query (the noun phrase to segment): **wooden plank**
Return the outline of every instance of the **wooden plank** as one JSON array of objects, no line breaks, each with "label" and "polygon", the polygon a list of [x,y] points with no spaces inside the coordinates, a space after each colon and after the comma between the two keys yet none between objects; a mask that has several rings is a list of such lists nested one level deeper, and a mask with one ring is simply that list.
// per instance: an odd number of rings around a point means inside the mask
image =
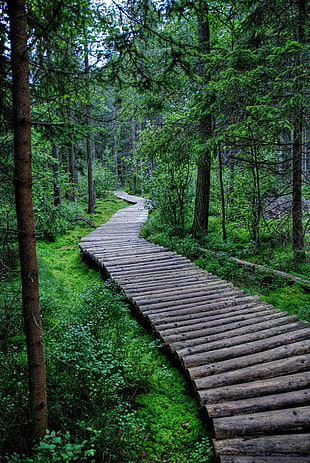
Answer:
[{"label": "wooden plank", "polygon": [[178,258],[177,255],[170,253],[161,253],[140,255],[136,254],[132,255],[122,254],[122,256],[114,256],[113,258],[109,258],[102,253],[98,254],[104,265],[109,265],[110,268],[133,268],[142,266],[147,265],[155,264],[155,265],[163,263],[172,261],[177,262],[187,262],[182,259]]},{"label": "wooden plank", "polygon": [[140,296],[136,295],[131,298],[140,306],[146,304],[159,304],[162,302],[167,303],[165,302],[184,300],[184,298],[188,298],[197,300],[202,301],[207,300],[214,295],[225,293],[225,291],[236,291],[231,284],[225,283],[227,284],[219,284],[215,286],[209,287],[203,284],[201,285],[196,285],[196,287],[191,286],[183,288],[179,288],[175,291],[172,290],[153,293],[146,295]]},{"label": "wooden plank", "polygon": [[101,261],[106,266],[112,271],[127,272],[127,271],[131,272],[135,270],[142,270],[143,274],[144,269],[148,269],[151,267],[154,271],[161,268],[166,265],[169,267],[172,267],[178,265],[182,265],[186,264],[190,266],[195,265],[188,261],[187,259],[175,256],[163,256],[162,258],[158,258],[155,262],[150,261],[150,263],[140,262],[123,262],[117,266],[113,263]]},{"label": "wooden plank", "polygon": [[173,342],[175,343],[186,340],[187,347],[196,345],[206,340],[208,336],[215,334],[222,338],[245,334],[254,331],[262,330],[278,324],[286,323],[299,320],[296,316],[289,315],[284,312],[267,310],[267,311],[260,314],[254,313],[244,315],[240,317],[231,317],[218,319],[208,322],[207,316],[201,327],[193,330],[185,328],[180,329],[174,334],[163,332],[163,338],[168,342]]},{"label": "wooden plank", "polygon": [[[192,268],[194,264],[178,262],[171,262],[167,261],[166,265],[160,265],[154,266],[156,265],[148,266],[141,266],[137,268],[125,269],[122,267],[112,268],[109,266],[105,266],[109,273],[117,278],[117,277],[126,273],[127,278],[134,275],[139,276],[146,273],[150,274],[159,273],[166,271],[174,272],[175,270],[184,269],[184,270]],[[104,262],[99,262],[102,264]]]},{"label": "wooden plank", "polygon": [[109,262],[122,262],[125,260],[127,261],[135,259],[157,259],[155,258],[166,256],[174,254],[164,249],[151,248],[143,246],[134,248],[132,246],[128,247],[128,250],[124,249],[122,245],[119,249],[115,249],[112,253],[110,249],[105,250],[101,248],[100,250],[95,250],[101,257],[105,259]]},{"label": "wooden plank", "polygon": [[195,288],[196,285],[204,285],[208,287],[213,287],[226,282],[224,281],[216,281],[198,276],[189,275],[188,277],[180,277],[174,276],[169,279],[153,279],[149,281],[145,281],[143,280],[136,284],[124,283],[123,288],[128,296],[139,295],[145,295],[161,291],[166,292],[173,291],[177,291],[178,288],[187,287],[191,287]]},{"label": "wooden plank", "polygon": [[271,378],[282,375],[286,375],[307,370],[310,366],[310,353],[301,355],[263,363],[259,363],[254,365],[232,371],[222,373],[198,379],[194,381],[197,390],[213,388],[235,384],[246,383],[260,379]]},{"label": "wooden plank", "polygon": [[162,332],[170,331],[174,329],[186,327],[189,329],[192,324],[196,326],[201,323],[204,323],[206,317],[208,321],[229,318],[234,314],[236,318],[240,316],[247,315],[265,313],[273,313],[277,310],[274,307],[263,302],[260,303],[255,300],[244,304],[239,304],[227,306],[228,305],[217,304],[215,308],[200,311],[197,313],[190,313],[186,310],[184,314],[177,313],[176,317],[171,320],[171,318],[165,319],[164,318],[154,322],[158,330]]},{"label": "wooden plank", "polygon": [[214,335],[208,337],[206,341],[199,344],[187,348],[185,343],[183,349],[179,342],[176,350],[174,342],[171,344],[172,348],[177,351],[179,356],[188,356],[186,355],[201,353],[205,351],[216,350],[238,345],[242,350],[242,346],[252,342],[262,340],[262,341],[267,340],[267,346],[269,338],[280,335],[307,327],[307,323],[298,321],[279,325],[260,331],[253,332],[242,335],[233,336],[225,338],[220,338],[220,336]]},{"label": "wooden plank", "polygon": [[278,393],[279,394],[286,392],[303,389],[310,387],[310,371],[293,374],[286,376],[282,376],[245,383],[231,385],[205,390],[199,390],[198,392],[202,404],[206,404],[224,402],[240,399],[244,399],[274,394]]},{"label": "wooden plank", "polygon": [[214,418],[244,414],[248,414],[266,411],[270,410],[291,408],[306,405],[310,405],[310,389],[304,389],[300,390],[296,390],[289,392],[283,392],[280,394],[274,394],[266,396],[256,397],[249,399],[242,399],[206,405],[205,407],[209,417]]},{"label": "wooden plank", "polygon": [[223,463],[310,463],[310,456],[293,455],[289,456],[284,456],[280,455],[276,456],[246,456],[230,455],[226,455],[221,457],[220,462]]},{"label": "wooden plank", "polygon": [[[210,280],[216,279],[202,270],[194,266],[189,266],[191,267],[183,268],[180,270],[176,269],[171,273],[169,270],[163,269],[159,272],[154,273],[149,275],[150,274],[136,275],[138,276],[130,275],[131,276],[123,275],[122,280],[124,284],[126,283],[133,284],[137,282],[150,282],[152,283],[156,281],[172,281],[173,283],[174,278],[181,277],[191,277],[195,278],[197,276],[201,276],[206,278]],[[221,280],[216,277],[217,282]]]},{"label": "wooden plank", "polygon": [[215,433],[215,437],[218,439],[224,439],[239,436],[251,436],[264,433],[272,434],[290,431],[301,431],[310,427],[310,406],[281,410],[275,410],[253,414],[232,416],[233,417],[215,418],[213,421]]},{"label": "wooden plank", "polygon": [[152,320],[155,325],[159,325],[163,323],[179,321],[192,318],[197,319],[206,316],[206,313],[217,309],[228,309],[236,306],[258,303],[260,299],[244,293],[228,296],[227,295],[219,300],[214,300],[200,304],[196,304],[194,305],[190,303],[186,307],[185,304],[177,305],[172,309],[168,310],[155,311],[144,309],[145,315],[154,315]]},{"label": "wooden plank", "polygon": [[167,307],[170,307],[174,315],[176,310],[180,309],[184,309],[187,304],[194,305],[201,303],[200,305],[204,304],[209,305],[211,304],[211,301],[227,299],[230,297],[233,298],[244,294],[243,290],[238,291],[234,289],[226,290],[224,294],[220,292],[217,292],[208,296],[201,296],[195,297],[195,295],[187,299],[183,299],[181,304],[176,306],[175,301],[173,301],[162,303],[140,303],[139,306],[145,313],[154,313],[155,310],[158,314],[158,309],[162,309],[163,314],[164,312],[163,308],[167,313]]},{"label": "wooden plank", "polygon": [[228,360],[211,363],[197,367],[189,368],[188,373],[192,381],[208,376],[217,374],[228,371],[232,371],[258,364],[292,356],[304,354],[310,352],[310,344],[308,340],[282,345],[278,347],[257,353],[241,357],[233,358]]},{"label": "wooden plank", "polygon": [[209,285],[205,282],[201,280],[197,282],[191,282],[187,280],[185,283],[177,283],[178,279],[176,282],[166,287],[159,285],[154,288],[150,288],[146,291],[142,291],[142,293],[139,289],[131,290],[131,291],[126,289],[126,294],[130,297],[134,298],[137,303],[141,303],[152,300],[159,302],[160,298],[164,296],[167,297],[172,297],[183,294],[188,294],[188,293],[197,295],[199,293],[203,293],[207,295],[213,292],[228,288],[232,288],[234,286],[232,284],[223,282]]},{"label": "wooden plank", "polygon": [[[283,314],[281,313],[274,313],[274,318],[266,321],[262,321],[258,318],[251,324],[247,324],[238,328],[231,329],[230,324],[225,325],[223,320],[223,326],[218,326],[218,331],[216,325],[200,332],[196,331],[198,337],[194,336],[190,337],[188,333],[179,341],[169,340],[165,338],[167,342],[173,344],[174,349],[179,351],[185,348],[191,349],[195,349],[195,351],[200,351],[202,345],[216,341],[223,341],[223,342],[229,338],[231,341],[231,345],[236,344],[243,343],[243,338],[247,342],[257,339],[264,339],[267,330],[269,334],[276,334],[278,328],[280,332],[290,330],[288,327],[293,325],[293,329],[300,326],[304,326],[303,322],[299,322],[297,317]],[[287,328],[283,328],[285,324]],[[226,348],[227,343],[225,343]]]},{"label": "wooden plank", "polygon": [[285,336],[281,335],[273,336],[266,339],[251,342],[241,345],[232,346],[212,351],[207,351],[193,355],[184,356],[181,360],[186,368],[189,368],[217,361],[222,361],[247,355],[254,354],[274,348],[287,344],[310,339],[310,328],[304,328],[296,331],[286,333]]},{"label": "wooden plank", "polygon": [[[233,454],[238,455],[259,455],[264,456],[299,455],[310,455],[310,434],[306,433],[302,434],[292,434],[285,435],[287,434],[282,435],[266,436],[255,438],[240,438],[214,441],[215,450],[217,455],[229,455]],[[294,463],[293,459],[290,463]]]}]

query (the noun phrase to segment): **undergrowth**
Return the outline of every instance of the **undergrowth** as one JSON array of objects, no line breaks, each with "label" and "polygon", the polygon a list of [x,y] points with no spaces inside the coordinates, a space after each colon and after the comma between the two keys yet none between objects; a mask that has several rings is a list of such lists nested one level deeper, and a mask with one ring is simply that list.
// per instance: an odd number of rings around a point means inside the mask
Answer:
[{"label": "undergrowth", "polygon": [[[296,315],[303,320],[310,321],[310,307],[309,300],[310,284],[292,283],[270,272],[263,272],[241,266],[229,259],[230,256],[256,263],[272,269],[279,270],[306,278],[310,281],[310,262],[306,262],[295,265],[293,255],[287,243],[271,243],[269,237],[262,237],[261,248],[255,248],[244,230],[235,230],[225,242],[221,237],[219,224],[214,219],[210,221],[210,233],[199,240],[192,239],[190,230],[176,233],[174,229],[165,228],[157,219],[156,213],[152,213],[148,221],[142,229],[142,236],[155,243],[166,247],[187,257],[193,261],[200,267],[216,275],[233,283],[237,286],[252,294],[257,294],[264,300],[279,309]],[[213,252],[202,252],[201,248],[205,248]]]},{"label": "undergrowth", "polygon": [[[44,330],[48,385],[49,431],[43,440],[32,450],[28,446],[28,423],[27,362],[20,308],[19,285],[17,279],[5,283],[11,295],[10,310],[1,310],[1,336],[0,415],[1,443],[0,458],[9,463],[30,463],[82,461],[108,463],[206,463],[212,461],[212,450],[198,404],[189,386],[177,368],[171,364],[163,351],[160,342],[152,337],[131,313],[122,293],[116,290],[111,282],[103,282],[99,272],[86,266],[81,259],[77,244],[80,238],[93,229],[82,219],[78,226],[51,242],[41,242],[37,245],[40,270],[40,298]],[[98,211],[92,219],[95,225],[104,222],[124,203],[113,198],[101,205],[102,212]],[[1,307],[5,306],[3,299]]]}]

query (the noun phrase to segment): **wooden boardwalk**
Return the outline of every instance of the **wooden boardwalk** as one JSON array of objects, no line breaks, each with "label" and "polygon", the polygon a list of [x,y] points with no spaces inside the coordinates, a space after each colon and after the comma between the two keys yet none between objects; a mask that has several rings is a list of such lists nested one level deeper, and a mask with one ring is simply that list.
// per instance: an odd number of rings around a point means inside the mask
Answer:
[{"label": "wooden boardwalk", "polygon": [[117,212],[110,220],[82,239],[80,245],[81,252],[95,261],[124,291],[131,302],[152,327],[179,361],[192,380],[201,404],[205,408],[213,426],[214,434],[214,445],[217,461],[224,463],[310,463],[310,325],[261,301],[258,297],[250,295],[213,275],[200,269],[187,259],[162,247],[151,243],[139,237],[140,226],[146,221],[148,213],[141,198],[118,192],[117,196],[135,204]]}]

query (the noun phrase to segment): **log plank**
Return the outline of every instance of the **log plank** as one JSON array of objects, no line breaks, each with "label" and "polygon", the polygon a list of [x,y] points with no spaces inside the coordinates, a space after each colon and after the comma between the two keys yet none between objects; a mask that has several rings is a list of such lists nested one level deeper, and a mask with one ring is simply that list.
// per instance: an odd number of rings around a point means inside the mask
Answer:
[{"label": "log plank", "polygon": [[310,371],[292,374],[287,376],[281,376],[273,378],[269,378],[246,383],[236,384],[205,390],[199,390],[198,392],[202,404],[216,403],[264,396],[279,393],[279,394],[296,390],[305,389],[310,387]]},{"label": "log plank", "polygon": [[303,389],[301,390],[296,390],[289,392],[284,392],[280,394],[274,394],[266,396],[256,397],[249,399],[243,399],[213,404],[207,404],[205,407],[209,417],[214,418],[239,415],[242,414],[248,414],[272,410],[291,408],[306,405],[310,405],[310,389]]},{"label": "log plank", "polygon": [[304,328],[298,330],[286,333],[285,336],[281,335],[274,336],[261,340],[251,342],[241,345],[231,346],[227,348],[218,349],[213,351],[208,351],[193,355],[184,356],[181,360],[187,369],[193,367],[217,361],[221,361],[261,352],[287,344],[310,339],[310,328]]},{"label": "log plank", "polygon": [[[264,436],[256,438],[240,438],[214,441],[215,452],[219,455],[259,455],[263,456],[300,455],[310,455],[310,433],[300,434],[293,434],[285,435]],[[293,459],[291,463],[295,463]]]},{"label": "log plank", "polygon": [[214,363],[210,363],[197,367],[189,368],[187,371],[192,381],[208,376],[217,374],[228,371],[232,371],[247,367],[249,366],[280,359],[303,354],[310,352],[310,344],[308,340],[282,345],[278,347],[257,353],[241,357],[238,357],[227,360]]},{"label": "log plank", "polygon": [[282,410],[274,410],[266,412],[262,412],[253,414],[232,416],[233,417],[215,418],[213,421],[215,433],[215,437],[218,439],[225,439],[238,436],[251,436],[264,433],[272,434],[290,431],[301,431],[306,429],[310,429],[310,406],[309,406],[295,408]]},{"label": "log plank", "polygon": [[180,341],[186,340],[187,347],[198,344],[207,340],[209,335],[217,334],[223,338],[242,335],[254,331],[262,330],[278,324],[287,323],[298,320],[297,316],[289,315],[284,312],[267,310],[266,312],[250,314],[246,314],[239,318],[235,317],[230,317],[227,319],[217,319],[213,321],[204,320],[203,326],[198,327],[195,329],[180,329],[174,334],[163,332],[163,338],[168,342],[176,343]]},{"label": "log plank", "polygon": [[274,377],[287,375],[293,373],[310,370],[310,353],[301,355],[263,363],[261,363],[231,371],[209,376],[195,380],[194,383],[198,391],[202,389],[207,389],[231,385],[232,384],[238,384],[251,382],[260,379],[272,378]]},{"label": "log plank", "polygon": [[[282,335],[292,331],[296,331],[304,328],[308,329],[310,335],[310,329],[305,322],[298,321],[293,323],[283,324],[259,331],[238,336],[234,336],[229,338],[218,339],[217,335],[209,336],[207,341],[202,344],[189,347],[184,346],[184,349],[178,344],[177,352],[179,356],[186,356],[213,350],[223,349],[234,346],[240,346],[241,350],[243,345],[247,345],[252,342],[263,340],[267,340],[267,344],[269,339],[275,336]],[[174,344],[172,344],[172,345],[174,349]]]},{"label": "log plank", "polygon": [[294,454],[296,455],[285,456],[281,455],[275,456],[256,456],[258,455],[253,456],[247,455],[249,456],[227,455],[221,456],[220,461],[222,463],[310,463],[310,456],[303,456]]},{"label": "log plank", "polygon": [[234,313],[236,317],[249,315],[250,316],[255,313],[267,313],[268,309],[270,313],[275,313],[276,309],[274,307],[263,302],[259,303],[256,300],[245,304],[239,304],[228,306],[227,305],[217,304],[217,308],[213,308],[191,313],[186,310],[184,314],[182,314],[178,311],[176,316],[174,318],[164,318],[154,322],[158,330],[163,332],[167,331],[169,332],[174,329],[186,327],[190,327],[192,324],[197,327],[200,323],[204,323],[205,316],[210,321],[214,320],[230,318]]}]

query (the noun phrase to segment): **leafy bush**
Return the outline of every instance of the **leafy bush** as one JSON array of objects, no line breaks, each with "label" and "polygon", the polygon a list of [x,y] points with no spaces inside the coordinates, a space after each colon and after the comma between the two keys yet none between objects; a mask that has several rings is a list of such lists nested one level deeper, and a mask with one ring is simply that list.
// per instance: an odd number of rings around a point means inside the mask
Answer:
[{"label": "leafy bush", "polygon": [[[68,431],[64,433],[52,431],[47,430],[45,437],[34,448],[32,457],[28,457],[24,455],[21,456],[15,453],[5,460],[9,463],[44,463],[48,462],[55,463],[67,463],[75,461],[85,461],[92,462],[96,461],[92,457],[94,456],[95,452],[94,448],[86,448],[88,443],[86,439],[80,444],[71,442],[70,434]],[[90,447],[94,447],[92,443]]]}]

